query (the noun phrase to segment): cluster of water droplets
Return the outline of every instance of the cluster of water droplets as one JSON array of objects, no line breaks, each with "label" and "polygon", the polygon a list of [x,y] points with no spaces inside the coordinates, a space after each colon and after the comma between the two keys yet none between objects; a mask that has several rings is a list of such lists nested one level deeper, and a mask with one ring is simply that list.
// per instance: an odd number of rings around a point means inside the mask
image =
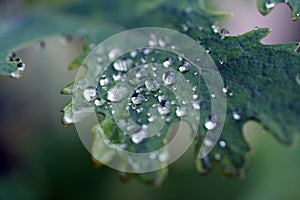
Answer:
[{"label": "cluster of water droplets", "polygon": [[20,78],[22,75],[25,69],[26,65],[22,62],[21,58],[20,58],[15,55],[17,54],[13,52],[9,57],[8,61],[10,62],[14,62],[16,65],[16,70],[12,72],[11,73],[11,77],[16,78]]}]

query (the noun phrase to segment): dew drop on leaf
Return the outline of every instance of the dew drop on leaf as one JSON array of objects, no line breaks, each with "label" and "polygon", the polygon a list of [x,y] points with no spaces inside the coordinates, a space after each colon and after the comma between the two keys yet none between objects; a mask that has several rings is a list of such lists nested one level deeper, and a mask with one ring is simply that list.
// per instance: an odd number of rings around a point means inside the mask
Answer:
[{"label": "dew drop on leaf", "polygon": [[223,140],[222,139],[219,143],[220,147],[225,148],[226,146],[226,142]]},{"label": "dew drop on leaf", "polygon": [[186,115],[187,113],[186,108],[184,107],[179,108],[181,107],[177,107],[176,112],[176,116],[178,117],[182,117]]},{"label": "dew drop on leaf", "polygon": [[113,65],[114,69],[118,71],[125,72],[130,68],[133,63],[134,62],[130,59],[120,59],[116,61]]},{"label": "dew drop on leaf", "polygon": [[89,102],[91,102],[95,100],[97,98],[98,94],[98,89],[94,86],[90,86],[88,87],[83,91],[83,95],[85,99]]},{"label": "dew drop on leaf", "polygon": [[179,67],[179,71],[183,73],[189,71],[190,67],[189,68],[190,64],[188,62],[184,62],[184,64]]},{"label": "dew drop on leaf", "polygon": [[170,109],[170,102],[168,101],[164,101],[160,104],[159,105],[157,109],[160,115],[165,115],[169,114],[171,110]]},{"label": "dew drop on leaf", "polygon": [[107,93],[107,100],[114,102],[120,101],[128,95],[128,92],[126,88],[122,86],[118,85],[117,84],[114,88],[110,89]]},{"label": "dew drop on leaf", "polygon": [[152,91],[153,92],[158,91],[160,87],[159,83],[155,80],[146,80],[145,83],[145,85],[148,91]]},{"label": "dew drop on leaf", "polygon": [[170,85],[174,84],[176,80],[176,76],[175,73],[172,72],[172,71],[168,71],[164,73],[163,72],[162,79],[165,85]]},{"label": "dew drop on leaf", "polygon": [[276,3],[272,1],[270,2],[265,3],[265,5],[266,9],[270,10],[270,9],[274,8],[276,4],[274,4]]},{"label": "dew drop on leaf", "polygon": [[103,106],[106,102],[104,99],[97,98],[96,100],[95,98],[94,104],[99,107]]},{"label": "dew drop on leaf", "polygon": [[198,102],[196,101],[192,103],[193,108],[196,110],[200,110],[202,106],[202,102]]},{"label": "dew drop on leaf", "polygon": [[241,115],[241,111],[240,110],[236,110],[232,112],[232,117],[233,119],[239,121],[237,120],[241,120],[242,116]]},{"label": "dew drop on leaf", "polygon": [[170,67],[172,64],[172,59],[170,58],[168,58],[163,62],[163,66],[166,67]]},{"label": "dew drop on leaf", "polygon": [[137,105],[142,103],[145,99],[145,97],[141,94],[135,94],[135,95],[131,97],[131,100],[133,104]]},{"label": "dew drop on leaf", "polygon": [[103,86],[101,87],[106,86],[110,84],[111,84],[111,80],[107,77],[105,78],[100,79],[99,84],[100,82],[100,86]]}]

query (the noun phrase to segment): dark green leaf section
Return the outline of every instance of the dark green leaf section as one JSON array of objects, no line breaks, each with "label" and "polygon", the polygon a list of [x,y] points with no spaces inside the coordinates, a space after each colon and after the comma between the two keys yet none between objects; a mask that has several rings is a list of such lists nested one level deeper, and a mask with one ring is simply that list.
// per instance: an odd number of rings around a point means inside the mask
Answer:
[{"label": "dark green leaf section", "polygon": [[257,1],[259,11],[263,14],[266,15],[271,12],[274,7],[279,3],[287,3],[291,9],[292,11],[292,16],[294,20],[299,19],[300,17],[300,2],[297,0],[258,0],[258,3]]}]

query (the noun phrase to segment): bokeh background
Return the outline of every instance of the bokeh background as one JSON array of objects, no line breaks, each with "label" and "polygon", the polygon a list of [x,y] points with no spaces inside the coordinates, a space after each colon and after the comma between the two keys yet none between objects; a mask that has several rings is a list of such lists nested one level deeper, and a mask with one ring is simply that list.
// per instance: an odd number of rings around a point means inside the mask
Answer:
[{"label": "bokeh background", "polygon": [[[171,165],[168,177],[164,183],[159,187],[144,185],[135,180],[124,183],[120,180],[116,171],[106,167],[96,168],[92,163],[89,154],[80,141],[74,126],[62,127],[60,110],[71,98],[60,94],[60,89],[75,78],[75,72],[67,70],[66,65],[80,53],[81,41],[74,41],[62,46],[58,38],[51,38],[46,41],[47,47],[42,52],[33,47],[20,52],[23,59],[29,67],[21,79],[0,78],[0,199],[6,200],[57,199],[158,199],[187,199],[260,200],[300,200],[300,194],[300,147],[298,138],[293,146],[289,147],[279,144],[272,136],[265,133],[259,125],[253,122],[247,123],[244,128],[245,136],[253,150],[247,155],[250,168],[246,177],[239,179],[225,178],[216,170],[206,177],[201,176],[194,170],[192,149],[179,160]],[[232,17],[222,22],[221,26],[228,28],[231,34],[241,34],[252,29],[257,26],[272,28],[273,32],[262,41],[265,43],[279,43],[293,41],[300,41],[300,22],[292,22],[290,10],[285,4],[278,5],[271,14],[265,17],[258,13],[255,0],[210,0],[208,6],[213,9],[234,13]],[[0,0],[0,16],[8,20],[13,19],[21,13],[39,9],[49,10],[72,1]]]}]

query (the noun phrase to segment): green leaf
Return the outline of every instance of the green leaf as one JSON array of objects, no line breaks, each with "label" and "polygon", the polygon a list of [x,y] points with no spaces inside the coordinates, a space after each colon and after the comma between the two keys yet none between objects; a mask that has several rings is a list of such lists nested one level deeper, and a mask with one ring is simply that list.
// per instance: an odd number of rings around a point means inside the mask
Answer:
[{"label": "green leaf", "polygon": [[271,12],[276,5],[276,4],[281,3],[287,3],[291,9],[292,11],[292,16],[294,20],[299,19],[300,17],[300,2],[297,0],[258,0],[258,7],[260,12],[264,15],[266,15]]},{"label": "green leaf", "polygon": [[[299,88],[300,57],[296,50],[297,44],[293,43],[278,45],[264,45],[259,41],[266,36],[270,31],[264,28],[255,30],[240,36],[229,36],[226,30],[222,29],[214,24],[224,16],[198,9],[196,5],[178,1],[177,4],[173,3],[166,3],[144,14],[129,22],[125,25],[131,28],[143,26],[154,26],[171,28],[182,32],[193,38],[206,48],[216,63],[226,85],[223,92],[227,93],[227,117],[223,131],[218,143],[213,150],[208,156],[201,159],[198,158],[200,147],[204,143],[201,133],[205,132],[204,126],[205,120],[211,114],[209,106],[205,107],[201,110],[201,121],[199,127],[200,134],[196,142],[195,156],[196,166],[200,173],[205,174],[213,168],[220,168],[225,175],[234,176],[241,176],[245,174],[247,167],[245,160],[245,154],[249,152],[249,148],[243,136],[242,127],[249,120],[254,120],[260,123],[268,132],[272,134],[281,142],[287,144],[291,144],[295,133],[300,133],[300,127],[298,121],[300,110],[300,103],[298,99]],[[209,105],[211,98],[205,90],[205,88],[198,88],[198,92],[202,91],[203,105]],[[168,57],[172,56],[162,52],[154,57],[162,62]],[[105,116],[109,110],[100,110]],[[112,76],[111,72],[107,70],[107,77]],[[106,94],[103,92],[99,98],[104,98]],[[179,65],[175,62],[175,71]],[[153,180],[159,179],[160,176],[156,176]],[[141,58],[139,52],[137,60]],[[129,145],[132,143],[128,142],[122,141]],[[119,138],[122,134],[118,134],[118,140]],[[147,143],[141,146],[147,146]],[[102,125],[104,129],[106,125]]]}]

